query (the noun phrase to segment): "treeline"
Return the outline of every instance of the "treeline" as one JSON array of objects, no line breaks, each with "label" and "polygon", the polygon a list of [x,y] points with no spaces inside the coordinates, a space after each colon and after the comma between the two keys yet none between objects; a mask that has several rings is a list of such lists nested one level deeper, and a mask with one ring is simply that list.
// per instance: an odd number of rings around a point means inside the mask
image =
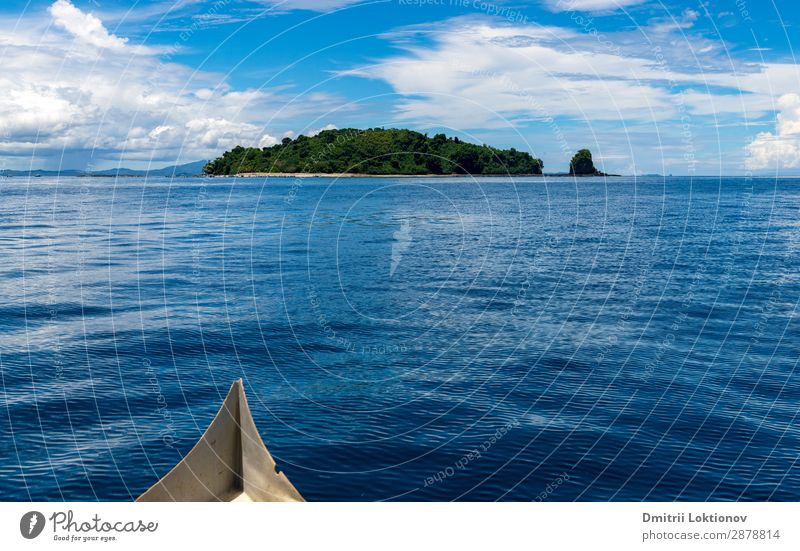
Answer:
[{"label": "treeline", "polygon": [[446,174],[503,175],[542,174],[543,162],[529,154],[512,148],[507,150],[464,142],[455,137],[437,134],[432,137],[411,130],[374,128],[365,130],[353,129],[325,130],[312,137],[300,136],[295,139],[286,138],[280,143],[266,148],[247,148],[239,146],[208,163],[203,170],[209,175],[231,175],[250,172],[273,173],[357,173],[378,175],[387,174],[419,175],[424,174]]}]

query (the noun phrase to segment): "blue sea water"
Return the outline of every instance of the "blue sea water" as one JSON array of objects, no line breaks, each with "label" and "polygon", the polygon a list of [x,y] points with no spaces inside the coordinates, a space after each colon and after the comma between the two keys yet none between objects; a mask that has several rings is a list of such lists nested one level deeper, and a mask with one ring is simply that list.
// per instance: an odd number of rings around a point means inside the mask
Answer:
[{"label": "blue sea water", "polygon": [[258,428],[281,468],[308,500],[800,500],[800,378],[796,370],[800,351],[800,180],[706,178],[352,179],[241,179],[35,178],[0,180],[0,500],[131,500],[167,472],[198,440],[234,379],[242,377]]}]

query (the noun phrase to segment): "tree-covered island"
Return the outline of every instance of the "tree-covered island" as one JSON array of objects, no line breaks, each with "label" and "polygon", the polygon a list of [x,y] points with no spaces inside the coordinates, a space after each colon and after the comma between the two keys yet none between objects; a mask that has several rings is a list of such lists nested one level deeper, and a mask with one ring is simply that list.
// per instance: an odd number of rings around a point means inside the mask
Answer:
[{"label": "tree-covered island", "polygon": [[432,137],[412,130],[374,128],[365,130],[353,129],[325,130],[311,137],[301,135],[294,139],[284,138],[282,142],[270,147],[258,148],[236,147],[206,165],[203,170],[207,175],[233,175],[245,173],[281,173],[399,175],[421,175],[432,174],[513,175],[542,174],[543,162],[528,153],[511,148],[507,150],[464,142],[455,137],[437,134]]},{"label": "tree-covered island", "polygon": [[570,175],[585,176],[606,176],[606,174],[600,171],[594,166],[591,151],[587,149],[581,149],[573,156],[570,162]]}]

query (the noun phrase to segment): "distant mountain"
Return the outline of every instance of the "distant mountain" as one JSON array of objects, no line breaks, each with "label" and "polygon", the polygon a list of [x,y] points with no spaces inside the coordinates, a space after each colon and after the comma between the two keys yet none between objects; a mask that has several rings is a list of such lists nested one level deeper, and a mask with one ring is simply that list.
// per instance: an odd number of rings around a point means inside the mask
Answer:
[{"label": "distant mountain", "polygon": [[137,170],[125,168],[118,168],[99,171],[63,170],[31,170],[27,171],[13,170],[0,170],[0,176],[17,177],[53,177],[58,176],[69,177],[183,177],[202,176],[204,167],[209,161],[198,161],[185,164],[150,170]]},{"label": "distant mountain", "polygon": [[192,176],[199,176],[203,175],[203,168],[209,161],[196,161],[191,163],[144,171],[125,168],[118,168],[101,171],[94,171],[87,174],[90,176],[134,176],[141,177],[146,176],[150,177],[155,176],[162,176],[166,177],[179,176],[185,177]]},{"label": "distant mountain", "polygon": [[52,171],[48,170],[33,170],[27,171],[9,170],[0,170],[0,176],[16,177],[17,176],[31,176],[35,177],[48,176],[56,176],[60,175],[65,176],[85,176],[86,174],[84,171],[74,170]]}]

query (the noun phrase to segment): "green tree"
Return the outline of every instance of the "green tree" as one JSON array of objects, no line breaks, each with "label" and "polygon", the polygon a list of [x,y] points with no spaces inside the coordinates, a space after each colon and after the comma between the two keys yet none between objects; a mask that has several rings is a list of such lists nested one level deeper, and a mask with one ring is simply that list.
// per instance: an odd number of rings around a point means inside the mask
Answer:
[{"label": "green tree", "polygon": [[260,149],[238,146],[205,165],[204,172],[214,175],[233,175],[244,172],[314,172],[325,173],[362,172],[372,174],[451,174],[455,173],[484,174],[541,174],[543,162],[528,153],[514,149],[504,150],[447,138],[446,134],[437,134],[432,137],[411,130],[375,128],[365,130],[351,129],[324,130],[314,137],[300,136],[294,140],[286,138],[276,145]]}]

